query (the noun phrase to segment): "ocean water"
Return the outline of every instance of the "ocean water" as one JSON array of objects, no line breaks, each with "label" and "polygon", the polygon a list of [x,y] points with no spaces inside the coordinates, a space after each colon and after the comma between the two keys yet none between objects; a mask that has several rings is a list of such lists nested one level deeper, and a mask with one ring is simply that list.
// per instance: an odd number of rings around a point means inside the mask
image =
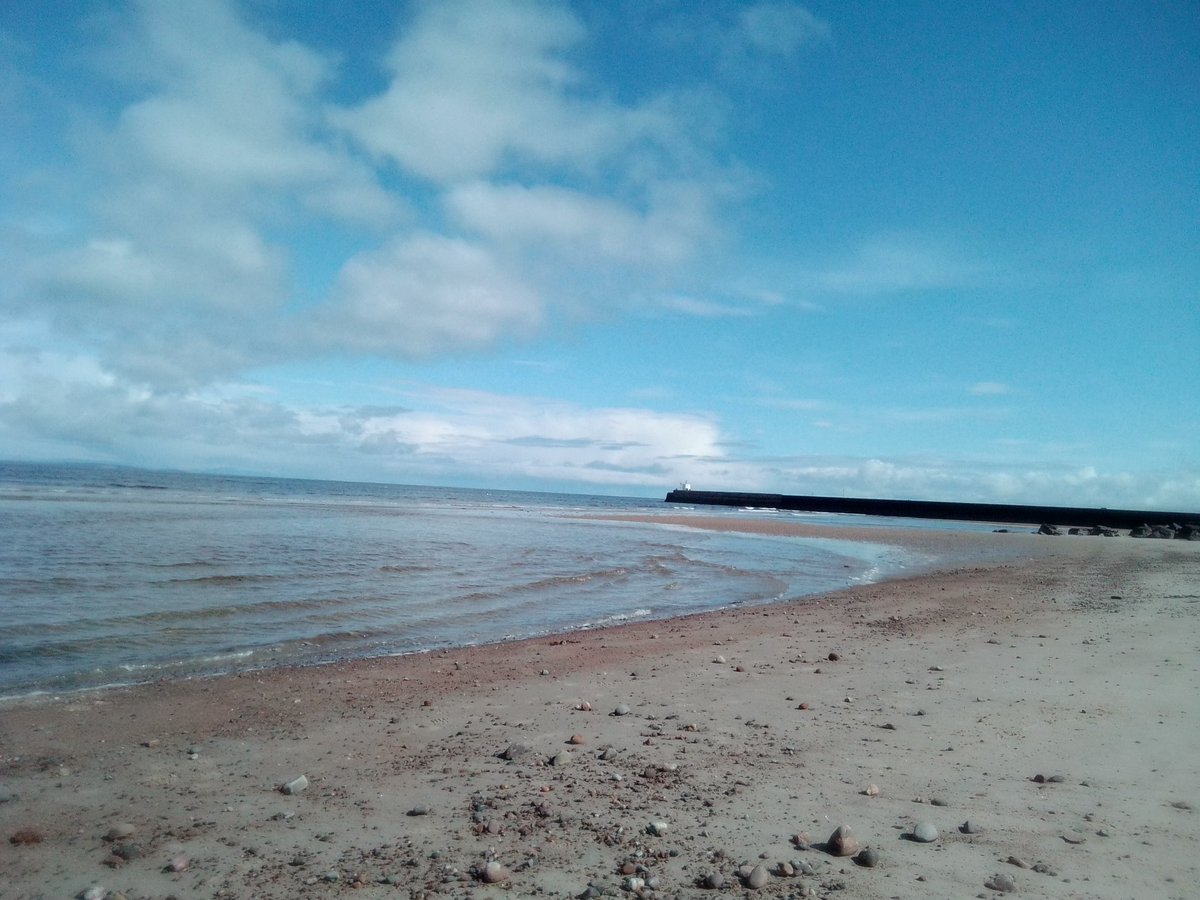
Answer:
[{"label": "ocean water", "polygon": [[614,522],[584,517],[616,513],[677,514],[679,509],[648,499],[154,472],[111,466],[0,463],[0,697],[345,659],[419,652],[795,598],[883,578],[919,561],[892,547],[825,540],[726,534],[667,525]]}]

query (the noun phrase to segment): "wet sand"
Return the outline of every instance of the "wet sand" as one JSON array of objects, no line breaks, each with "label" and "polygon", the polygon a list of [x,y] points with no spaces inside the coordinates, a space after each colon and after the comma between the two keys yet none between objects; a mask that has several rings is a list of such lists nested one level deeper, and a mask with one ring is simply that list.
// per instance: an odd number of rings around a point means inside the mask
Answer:
[{"label": "wet sand", "polygon": [[[687,525],[896,542],[941,558],[934,571],[807,600],[449,652],[144,686],[6,703],[0,714],[0,897],[72,897],[96,887],[126,897],[333,897],[357,887],[359,896],[577,896],[586,891],[664,897],[744,893],[739,868],[769,871],[761,896],[996,897],[1006,875],[1023,897],[1193,897],[1200,882],[1200,542],[814,528],[775,522],[688,518]],[[841,823],[879,856],[874,867],[830,854],[826,840]],[[937,829],[932,843],[910,839],[919,822]],[[278,787],[303,775],[308,786],[289,796]],[[720,890],[702,887],[712,875],[726,882]]]}]

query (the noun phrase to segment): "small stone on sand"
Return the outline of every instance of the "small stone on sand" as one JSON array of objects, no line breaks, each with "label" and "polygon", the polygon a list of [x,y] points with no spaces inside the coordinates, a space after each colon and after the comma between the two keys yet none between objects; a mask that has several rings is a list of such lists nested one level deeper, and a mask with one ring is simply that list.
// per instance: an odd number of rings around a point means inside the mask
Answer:
[{"label": "small stone on sand", "polygon": [[835,856],[844,857],[854,856],[861,849],[861,845],[849,826],[843,824],[837,827],[828,840],[828,848],[830,853]]},{"label": "small stone on sand", "polygon": [[1012,892],[1016,891],[1016,885],[1014,879],[1010,876],[1004,873],[997,873],[992,876],[985,882],[984,886],[992,890],[1000,892]]},{"label": "small stone on sand", "polygon": [[508,870],[498,861],[492,860],[485,865],[482,871],[482,880],[486,883],[493,884],[507,881],[510,877]]},{"label": "small stone on sand", "polygon": [[754,866],[745,880],[746,885],[750,888],[755,890],[760,889],[765,886],[771,880],[768,872],[765,866],[761,864]]},{"label": "small stone on sand", "polygon": [[879,854],[874,848],[865,848],[854,857],[854,861],[863,867],[872,868],[877,866],[879,861]]},{"label": "small stone on sand", "polygon": [[912,832],[913,840],[923,843],[928,843],[937,840],[938,836],[938,831],[936,827],[930,823],[926,822],[920,822],[915,825]]},{"label": "small stone on sand", "polygon": [[294,795],[303,791],[309,786],[309,782],[306,776],[302,774],[296,778],[282,784],[279,789],[282,794],[289,795]]}]

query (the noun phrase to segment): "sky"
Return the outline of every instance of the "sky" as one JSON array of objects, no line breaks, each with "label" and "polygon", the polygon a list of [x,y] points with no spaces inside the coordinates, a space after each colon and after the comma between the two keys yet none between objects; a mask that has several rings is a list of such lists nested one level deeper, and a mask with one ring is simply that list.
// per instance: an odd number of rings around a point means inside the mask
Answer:
[{"label": "sky", "polygon": [[1200,289],[1200,8],[1193,2],[842,2],[627,0],[599,2],[244,0],[46,0],[0,7],[0,459],[110,461],[147,467],[418,484],[657,496],[685,481],[697,489],[1200,510]]}]

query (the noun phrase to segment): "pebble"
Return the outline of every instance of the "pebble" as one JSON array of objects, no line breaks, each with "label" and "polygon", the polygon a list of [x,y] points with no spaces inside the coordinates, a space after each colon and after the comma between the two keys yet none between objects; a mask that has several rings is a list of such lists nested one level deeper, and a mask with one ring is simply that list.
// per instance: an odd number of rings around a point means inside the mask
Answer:
[{"label": "pebble", "polygon": [[408,810],[407,815],[410,817],[414,817],[427,816],[430,811],[428,807],[423,805],[417,805]]},{"label": "pebble", "polygon": [[714,657],[713,662],[717,664],[722,664],[726,663],[726,658],[722,655],[718,655]]},{"label": "pebble", "polygon": [[1004,873],[997,873],[992,876],[985,882],[984,886],[992,890],[1000,892],[1013,892],[1017,889],[1014,879],[1010,876]]},{"label": "pebble", "polygon": [[82,892],[79,896],[82,900],[103,900],[108,895],[108,891],[104,886],[97,884],[91,886]]},{"label": "pebble", "polygon": [[767,885],[771,879],[766,867],[760,864],[753,867],[744,881],[749,888],[757,890]]},{"label": "pebble", "polygon": [[506,868],[496,860],[492,860],[485,865],[482,872],[482,879],[485,883],[494,884],[506,881],[510,878],[510,874]]},{"label": "pebble", "polygon": [[141,857],[142,853],[138,845],[130,843],[123,843],[113,847],[112,854],[126,861],[131,861]]},{"label": "pebble", "polygon": [[551,766],[560,767],[568,765],[571,761],[571,754],[567,751],[564,750],[559,752],[550,758],[549,762]]},{"label": "pebble", "polygon": [[864,867],[872,868],[877,866],[879,861],[879,854],[874,848],[865,848],[854,857],[855,862]]},{"label": "pebble", "polygon": [[960,831],[965,834],[981,834],[982,830],[978,825],[968,820],[963,823],[960,827]]},{"label": "pebble", "polygon": [[572,745],[582,745],[585,741],[582,735],[578,734],[573,734],[570,738],[568,742]]},{"label": "pebble", "polygon": [[633,892],[639,891],[647,884],[643,878],[635,876],[628,876],[623,883],[623,888],[628,891]]},{"label": "pebble", "polygon": [[703,887],[714,890],[719,890],[723,888],[725,884],[725,878],[720,872],[712,872],[705,877],[702,882]]},{"label": "pebble", "polygon": [[587,701],[583,701],[575,706],[575,709],[579,711],[591,711],[592,705]]},{"label": "pebble", "polygon": [[841,857],[848,857],[853,856],[861,850],[861,845],[848,826],[843,824],[837,827],[828,840],[829,852],[833,855]]},{"label": "pebble", "polygon": [[130,837],[136,833],[136,828],[132,824],[126,823],[117,823],[110,828],[104,836],[104,840],[111,842],[121,840]]},{"label": "pebble", "polygon": [[289,795],[294,795],[303,791],[309,786],[309,782],[306,776],[302,774],[296,778],[282,784],[279,789],[282,794]]},{"label": "pebble", "polygon": [[523,743],[517,742],[509,744],[507,748],[499,754],[500,758],[511,761],[529,752],[530,748]]},{"label": "pebble", "polygon": [[181,855],[173,858],[166,868],[167,871],[178,873],[186,871],[190,865],[190,861],[187,856]]},{"label": "pebble", "polygon": [[864,795],[873,797],[878,796],[880,792],[878,786],[873,783],[867,786],[867,787],[863,792]]},{"label": "pebble", "polygon": [[1026,869],[1030,868],[1030,864],[1024,860],[1018,857],[1010,855],[1006,861],[1010,864],[1022,869]]},{"label": "pebble", "polygon": [[622,703],[622,704],[617,705],[613,712],[613,716],[624,716],[630,714],[631,708],[626,704]]},{"label": "pebble", "polygon": [[925,843],[936,841],[938,837],[938,831],[936,827],[930,823],[926,822],[920,822],[913,827],[912,837],[914,841]]},{"label": "pebble", "polygon": [[664,836],[669,830],[669,823],[662,821],[650,822],[646,829],[649,834],[656,836]]}]

